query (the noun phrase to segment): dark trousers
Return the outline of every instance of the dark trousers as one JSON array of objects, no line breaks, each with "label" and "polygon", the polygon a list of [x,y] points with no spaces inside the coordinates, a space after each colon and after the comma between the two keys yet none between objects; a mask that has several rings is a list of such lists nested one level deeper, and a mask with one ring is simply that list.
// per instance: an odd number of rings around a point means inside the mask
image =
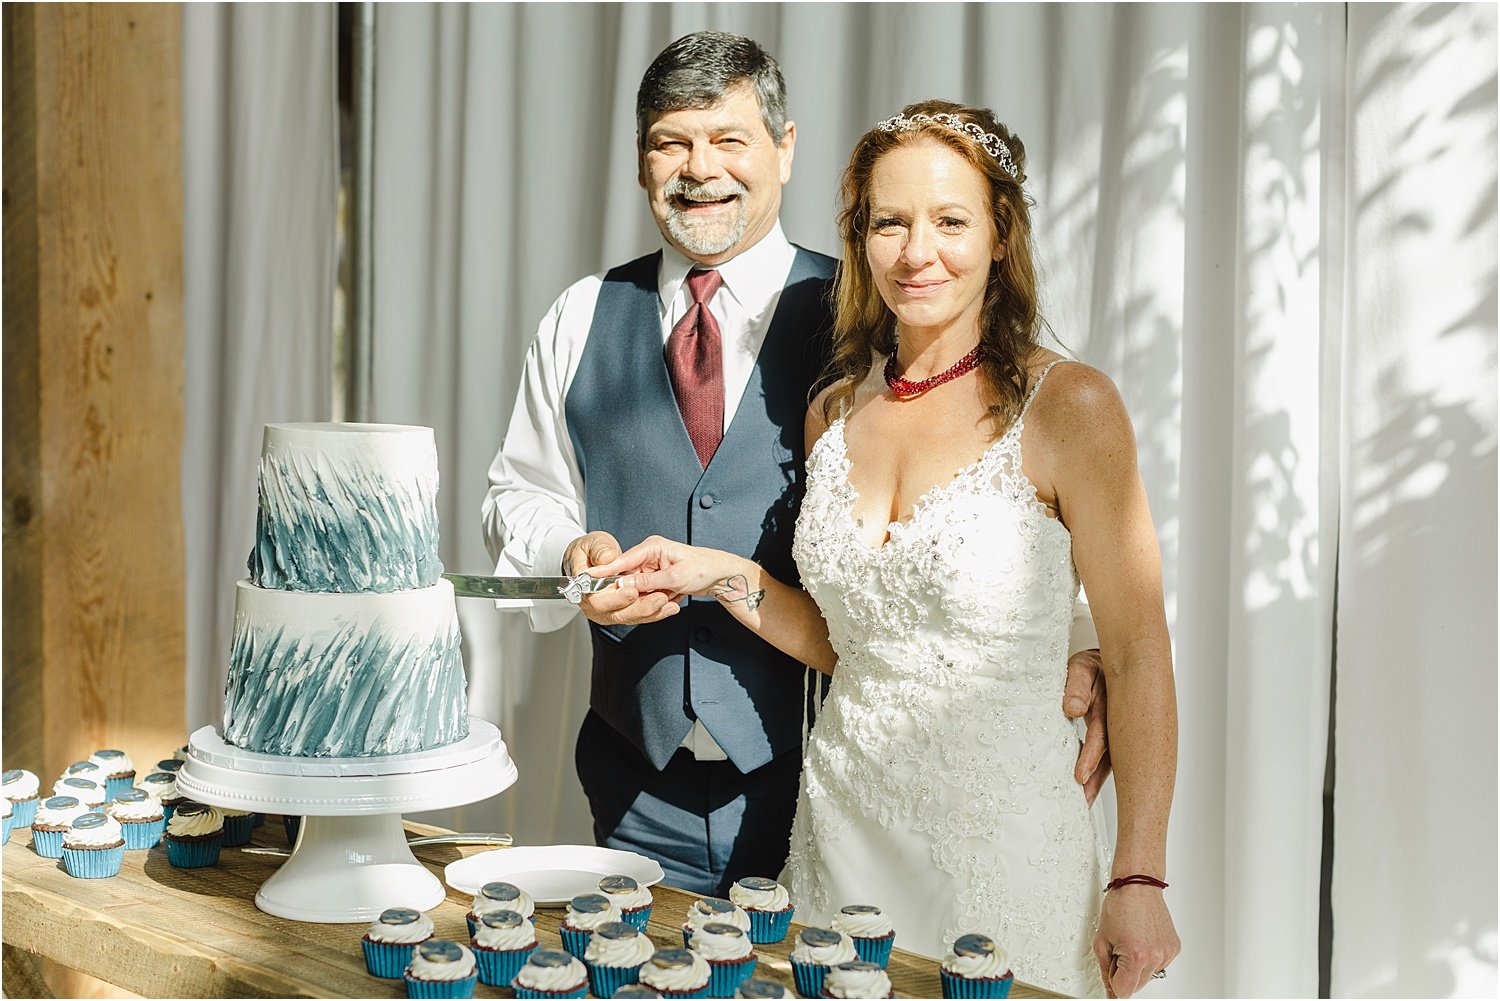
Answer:
[{"label": "dark trousers", "polygon": [[602,846],[638,852],[660,862],[668,884],[699,893],[723,897],[736,879],[754,875],[776,878],[785,863],[798,791],[800,751],[794,750],[745,775],[729,761],[697,761],[688,750],[679,749],[660,772],[643,754],[592,710],[582,724],[575,753],[578,774],[594,818],[596,842]]}]

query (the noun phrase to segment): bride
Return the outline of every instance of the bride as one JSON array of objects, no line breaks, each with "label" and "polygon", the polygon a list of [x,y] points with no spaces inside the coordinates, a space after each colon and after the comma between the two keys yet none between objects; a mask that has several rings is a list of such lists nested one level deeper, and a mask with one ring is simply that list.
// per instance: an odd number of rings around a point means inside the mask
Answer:
[{"label": "bride", "polygon": [[[932,100],[909,106],[859,139],[843,177],[834,355],[829,383],[809,407],[807,485],[793,546],[805,591],[774,579],[744,558],[652,537],[592,574],[634,573],[638,590],[717,596],[748,628],[834,679],[808,743],[789,859],[783,876],[803,922],[823,925],[846,903],[878,904],[893,918],[900,947],[936,956],[963,932],[990,933],[1006,948],[1018,979],[1066,994],[1130,996],[1165,969],[1180,947],[1163,898],[1166,830],[1175,773],[1176,711],[1156,538],[1137,464],[1133,432],[1119,394],[1104,374],[1040,347],[1023,145],[986,110]],[[1117,788],[1118,836],[1111,864],[1073,768],[1078,742],[1061,706],[1070,609],[1081,579],[1090,597],[1108,683],[1108,730]]]}]

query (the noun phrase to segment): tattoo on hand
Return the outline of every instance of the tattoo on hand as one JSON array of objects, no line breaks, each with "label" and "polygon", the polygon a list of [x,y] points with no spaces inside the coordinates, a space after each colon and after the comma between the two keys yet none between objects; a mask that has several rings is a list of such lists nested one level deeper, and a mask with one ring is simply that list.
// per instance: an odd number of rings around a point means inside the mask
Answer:
[{"label": "tattoo on hand", "polygon": [[750,591],[746,575],[735,575],[716,582],[713,586],[713,592],[716,597],[725,602],[744,602],[748,610],[754,611],[764,599],[765,589]]}]

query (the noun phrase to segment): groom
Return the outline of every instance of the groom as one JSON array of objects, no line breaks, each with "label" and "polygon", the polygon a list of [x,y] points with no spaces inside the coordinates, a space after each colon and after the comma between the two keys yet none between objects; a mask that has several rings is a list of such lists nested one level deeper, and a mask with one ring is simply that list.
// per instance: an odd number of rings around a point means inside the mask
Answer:
[{"label": "groom", "polygon": [[[527,358],[513,417],[493,465],[483,514],[486,538],[500,574],[572,575],[614,559],[623,548],[653,534],[750,556],[783,582],[799,579],[789,550],[804,477],[803,420],[810,390],[827,354],[832,259],[788,243],[779,224],[781,190],[791,173],[797,127],[786,118],[784,81],[775,60],[750,38],[706,30],[680,38],[661,52],[646,72],[637,95],[638,172],[664,243],[659,251],[568,287],[544,317]],[[660,861],[670,885],[721,896],[745,875],[777,876],[785,860],[796,799],[802,734],[823,689],[799,665],[738,625],[715,599],[692,599],[682,613],[654,623],[668,597],[622,588],[585,597],[580,608],[591,623],[593,658],[590,709],[577,740],[577,768],[601,845],[642,852]],[[1102,699],[1096,699],[1097,660],[1080,653],[1069,666],[1069,715],[1099,717],[1078,769],[1094,790],[1104,777]],[[545,601],[529,609],[534,630],[558,629],[572,614],[571,606]]]}]

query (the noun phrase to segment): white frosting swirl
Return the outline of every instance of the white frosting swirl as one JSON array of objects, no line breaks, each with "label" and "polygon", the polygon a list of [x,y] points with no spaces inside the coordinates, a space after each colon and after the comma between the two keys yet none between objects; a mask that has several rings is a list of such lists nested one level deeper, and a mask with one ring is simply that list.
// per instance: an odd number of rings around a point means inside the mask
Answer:
[{"label": "white frosting swirl", "polygon": [[135,768],[130,757],[121,750],[116,756],[101,757],[101,752],[92,753],[88,760],[99,767],[105,775],[120,775],[133,772]]},{"label": "white frosting swirl", "polygon": [[36,774],[20,768],[20,774],[9,782],[0,785],[0,794],[13,802],[34,798],[39,794],[40,782]]},{"label": "white frosting swirl", "polygon": [[587,969],[575,958],[569,957],[570,961],[566,966],[554,967],[544,967],[527,962],[518,972],[514,980],[514,984],[533,990],[552,992],[557,992],[576,987],[587,980]]},{"label": "white frosting swirl", "polygon": [[79,828],[76,821],[63,835],[63,843],[65,848],[100,848],[111,847],[123,843],[123,833],[118,822],[102,813],[105,822],[95,827]]},{"label": "white frosting swirl", "polygon": [[90,811],[81,802],[72,807],[64,809],[49,809],[45,800],[39,807],[36,815],[33,820],[33,826],[43,828],[63,828],[70,827],[73,820]]},{"label": "white frosting swirl", "polygon": [[711,961],[729,961],[742,959],[751,954],[754,948],[747,934],[733,935],[717,932],[708,927],[695,930],[689,945],[690,950]]},{"label": "white frosting swirl", "polygon": [[829,970],[824,983],[825,990],[836,998],[849,999],[877,999],[889,997],[892,993],[892,984],[886,971],[882,969],[848,969],[842,966],[836,966]]},{"label": "white frosting swirl", "polygon": [[[83,804],[91,807],[104,805],[105,797],[105,788],[103,784],[86,776],[76,775],[60,779],[54,784],[53,795],[70,796],[77,798]],[[68,784],[75,780],[82,780],[82,784]]]},{"label": "white frosting swirl", "polygon": [[653,896],[647,888],[638,885],[635,889],[620,893],[611,893],[601,888],[598,891],[614,904],[622,912],[641,908],[653,904]]},{"label": "white frosting swirl", "polygon": [[832,918],[831,928],[859,938],[881,938],[893,932],[894,928],[890,917],[882,911],[871,913],[866,912],[848,913],[841,911]]},{"label": "white frosting swirl", "polygon": [[519,895],[517,899],[509,901],[497,900],[485,896],[482,887],[480,893],[475,895],[469,914],[476,920],[486,913],[503,910],[513,911],[527,918],[531,917],[535,909],[534,901],[526,892],[518,887]]},{"label": "white frosting swirl", "polygon": [[373,942],[391,944],[416,944],[424,942],[434,934],[435,929],[431,918],[424,913],[418,912],[418,920],[407,924],[386,924],[378,918],[367,927],[366,937]]},{"label": "white frosting swirl", "polygon": [[689,951],[693,961],[689,966],[674,968],[664,968],[648,962],[640,969],[640,982],[659,991],[685,991],[698,989],[707,983],[710,973],[706,960],[698,953]]},{"label": "white frosting swirl", "polygon": [[509,951],[527,948],[537,943],[534,925],[528,920],[523,920],[520,924],[513,927],[492,927],[481,922],[477,925],[473,940],[474,945],[491,950]]},{"label": "white frosting swirl", "polygon": [[840,931],[838,943],[827,946],[811,946],[799,936],[790,957],[793,961],[810,965],[833,966],[856,959],[856,954],[849,934]]},{"label": "white frosting swirl", "polygon": [[584,958],[588,963],[598,966],[618,968],[640,966],[654,954],[655,947],[648,937],[640,934],[621,939],[613,939],[597,934],[591,936]]},{"label": "white frosting swirl", "polygon": [[578,912],[569,904],[564,922],[569,927],[576,930],[587,930],[591,931],[606,923],[622,920],[618,909],[612,902],[607,908],[598,912]]},{"label": "white frosting swirl", "polygon": [[106,807],[106,813],[117,821],[126,822],[146,822],[159,820],[163,817],[164,812],[159,802],[149,796],[143,801],[138,802],[120,801],[113,801]]},{"label": "white frosting swirl", "polygon": [[168,836],[185,837],[200,837],[220,833],[223,828],[223,815],[218,808],[209,806],[204,813],[185,814],[179,809],[168,823],[167,832]]},{"label": "white frosting swirl", "polygon": [[13,810],[10,800],[0,796],[0,817],[7,818],[13,816]]},{"label": "white frosting swirl", "polygon": [[699,902],[695,901],[688,909],[685,924],[695,932],[705,924],[717,922],[727,923],[746,931],[750,930],[750,919],[744,909],[736,905],[731,912],[725,913],[709,912],[699,906]]},{"label": "white frosting swirl", "polygon": [[790,904],[789,894],[778,882],[772,890],[755,890],[744,887],[737,882],[730,887],[728,900],[744,909],[777,912],[785,910]]},{"label": "white frosting swirl", "polygon": [[993,953],[988,955],[970,956],[960,956],[950,952],[942,964],[942,968],[951,974],[972,979],[994,979],[1003,978],[1010,970],[1008,957],[1003,949],[997,944]]},{"label": "white frosting swirl", "polygon": [[470,949],[462,944],[455,943],[462,954],[456,962],[432,962],[424,958],[421,954],[420,948],[415,951],[406,973],[415,979],[430,981],[453,981],[466,979],[474,974],[476,967],[476,961]]}]

